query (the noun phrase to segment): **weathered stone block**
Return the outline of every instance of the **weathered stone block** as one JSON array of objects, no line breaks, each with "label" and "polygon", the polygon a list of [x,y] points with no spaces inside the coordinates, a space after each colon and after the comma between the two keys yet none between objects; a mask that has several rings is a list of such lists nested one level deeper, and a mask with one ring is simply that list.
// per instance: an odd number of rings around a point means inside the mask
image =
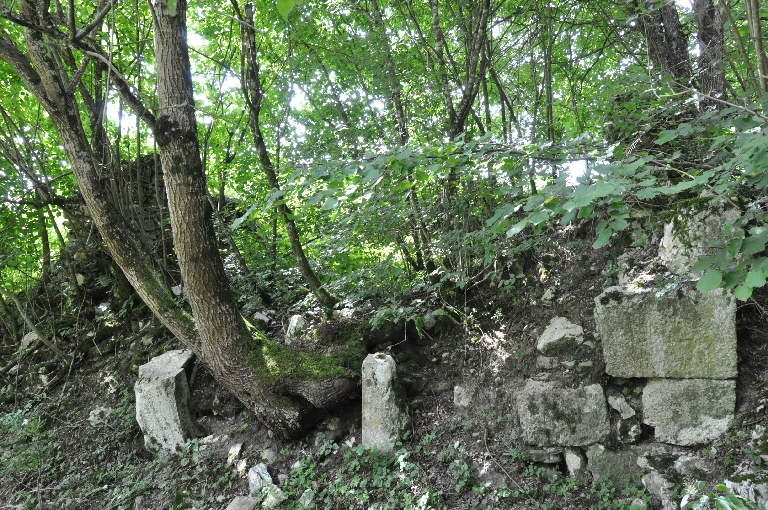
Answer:
[{"label": "weathered stone block", "polygon": [[251,497],[238,496],[227,506],[225,510],[252,510],[260,503],[260,499]]},{"label": "weathered stone block", "polygon": [[736,304],[732,298],[729,303],[719,290],[708,293],[700,293],[687,284],[659,291],[650,289],[631,289],[624,287],[611,287],[596,298],[595,319],[602,343],[607,374],[616,377],[651,377],[727,379],[737,377],[735,314]]},{"label": "weathered stone block", "polygon": [[655,436],[658,441],[685,446],[706,443],[716,438],[724,432],[734,417],[736,396],[734,380],[685,379],[679,380],[658,379],[647,382],[643,392],[643,422],[655,427]]},{"label": "weathered stone block", "polygon": [[712,255],[718,250],[709,248],[709,243],[721,237],[725,224],[740,217],[741,212],[733,208],[714,208],[704,203],[697,207],[689,207],[681,209],[673,221],[665,225],[664,234],[659,249],[659,257],[662,263],[672,272],[679,275],[687,274],[701,255]]},{"label": "weathered stone block", "polygon": [[608,482],[618,488],[625,488],[628,482],[632,485],[638,485],[644,472],[637,462],[638,458],[645,453],[638,447],[631,447],[617,451],[608,450],[602,445],[597,444],[589,447],[586,452],[589,470],[593,476],[593,483]]},{"label": "weathered stone block", "polygon": [[601,441],[609,432],[608,414],[603,389],[599,384],[576,389],[564,389],[552,383],[529,380],[518,398],[517,406],[523,441],[527,444],[543,446],[583,446]]},{"label": "weathered stone block", "polygon": [[391,356],[381,353],[367,355],[363,363],[362,370],[362,445],[368,448],[377,448],[383,451],[390,451],[402,433],[410,424],[404,391],[401,387],[397,378],[397,371],[395,362]]},{"label": "weathered stone block", "polygon": [[174,350],[153,358],[149,363],[139,366],[139,378],[135,385],[136,407],[136,419],[144,434],[145,445],[148,450],[174,452],[189,439],[205,435],[203,429],[195,423],[188,408],[189,392],[186,369],[191,367],[194,356],[189,350]]}]

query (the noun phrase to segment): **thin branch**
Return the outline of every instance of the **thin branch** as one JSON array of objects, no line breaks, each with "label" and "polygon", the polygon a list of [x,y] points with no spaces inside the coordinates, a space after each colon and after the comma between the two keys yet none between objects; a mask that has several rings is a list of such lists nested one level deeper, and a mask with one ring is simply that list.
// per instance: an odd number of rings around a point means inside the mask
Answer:
[{"label": "thin branch", "polygon": [[106,16],[119,0],[113,0],[106,4],[96,15],[93,21],[81,30],[77,32],[73,39],[75,41],[81,40],[101,24]]},{"label": "thin branch", "polygon": [[69,356],[51,342],[45,335],[34,323],[28,315],[26,314],[20,301],[16,295],[1,287],[0,288],[0,294],[3,294],[7,298],[12,300],[15,304],[20,314],[26,323],[44,344],[52,350],[55,355],[63,360],[68,360]]}]

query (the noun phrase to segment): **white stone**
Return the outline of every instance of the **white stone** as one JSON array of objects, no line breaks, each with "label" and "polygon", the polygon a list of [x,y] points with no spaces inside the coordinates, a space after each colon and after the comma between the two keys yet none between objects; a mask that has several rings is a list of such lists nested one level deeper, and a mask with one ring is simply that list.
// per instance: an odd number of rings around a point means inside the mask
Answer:
[{"label": "white stone", "polygon": [[547,356],[560,354],[563,350],[574,347],[583,342],[583,327],[572,323],[567,319],[563,317],[554,317],[545,330],[538,339],[537,346],[538,350]]},{"label": "white stone", "polygon": [[262,452],[261,457],[261,459],[265,462],[270,464],[274,462],[277,458],[278,457],[278,453],[272,448],[267,448]]},{"label": "white stone", "polygon": [[313,503],[315,494],[313,490],[308,488],[303,492],[298,501],[299,505],[304,508],[307,508]]},{"label": "white stone", "polygon": [[134,387],[136,398],[136,419],[144,434],[145,446],[152,451],[174,452],[189,439],[203,435],[203,429],[194,422],[188,407],[189,393],[186,369],[191,366],[195,356],[188,350],[174,350],[154,358],[149,363],[139,366],[139,377]]},{"label": "white stone", "polygon": [[431,330],[435,328],[437,324],[437,317],[432,311],[428,311],[423,317],[423,327],[427,330]]},{"label": "white stone", "polygon": [[26,350],[27,350],[37,341],[39,337],[33,330],[25,335],[21,340],[21,347]]},{"label": "white stone", "polygon": [[636,414],[635,410],[628,404],[625,398],[621,395],[609,395],[607,399],[609,406],[620,414],[621,418],[625,420],[632,417]]},{"label": "white stone", "polygon": [[259,503],[259,499],[251,497],[237,496],[226,508],[226,510],[253,510],[255,507]]},{"label": "white stone", "polygon": [[661,500],[663,510],[677,510],[677,503],[674,501],[673,484],[670,482],[662,475],[656,471],[653,471],[642,477],[642,482],[647,491]]},{"label": "white stone", "polygon": [[287,497],[280,488],[274,485],[268,485],[264,492],[266,493],[264,501],[261,505],[265,508],[273,508],[277,507],[280,503],[287,499]]},{"label": "white stone", "polygon": [[242,443],[237,443],[230,447],[227,456],[227,465],[234,464],[238,459],[240,455],[243,445]]},{"label": "white stone", "polygon": [[656,379],[648,382],[643,391],[643,422],[654,427],[656,440],[678,445],[686,446],[707,443],[724,433],[733,420],[736,400],[735,380],[684,379],[680,380],[668,379]]},{"label": "white stone", "polygon": [[577,481],[581,482],[586,478],[587,472],[586,466],[587,464],[586,457],[579,448],[571,447],[566,447],[563,452],[565,462],[568,473],[568,475]]},{"label": "white stone", "polygon": [[457,407],[465,408],[469,406],[472,401],[473,393],[472,389],[461,385],[457,385],[454,389],[454,405]]},{"label": "white stone", "polygon": [[391,356],[383,353],[368,354],[363,363],[362,370],[362,445],[367,448],[376,448],[383,451],[391,451],[402,433],[410,424],[404,392],[399,384],[395,362]]},{"label": "white stone", "polygon": [[292,339],[297,337],[307,330],[307,323],[305,319],[300,315],[294,315],[290,317],[288,325],[286,329],[285,335],[287,339]]},{"label": "white stone", "polygon": [[100,424],[107,422],[112,411],[112,409],[108,407],[98,407],[90,411],[88,420],[91,425],[95,427]]},{"label": "white stone", "polygon": [[551,369],[557,366],[558,358],[556,357],[537,356],[537,367],[541,369],[545,369],[546,370]]},{"label": "white stone", "polygon": [[608,450],[601,444],[590,445],[586,452],[588,463],[588,467],[593,476],[593,483],[606,482],[612,483],[615,487],[620,488],[627,486],[628,479],[631,485],[638,484],[643,473],[643,468],[639,465],[638,460],[644,453],[640,447],[630,447],[620,450]]},{"label": "white stone", "polygon": [[249,489],[251,495],[255,495],[259,493],[263,487],[274,484],[272,478],[267,469],[267,466],[263,463],[259,463],[251,468],[248,472],[247,477],[248,477]]}]

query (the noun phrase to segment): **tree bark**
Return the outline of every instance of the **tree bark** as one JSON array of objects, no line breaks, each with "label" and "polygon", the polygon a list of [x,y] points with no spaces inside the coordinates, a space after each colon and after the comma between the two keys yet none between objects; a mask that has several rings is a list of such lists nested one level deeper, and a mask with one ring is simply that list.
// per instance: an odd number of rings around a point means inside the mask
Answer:
[{"label": "tree bark", "polygon": [[692,74],[688,51],[687,38],[683,29],[676,6],[673,0],[663,0],[661,6],[657,7],[653,0],[645,0],[642,5],[637,5],[639,27],[646,39],[650,59],[663,73],[669,75],[677,82],[685,86],[690,85]]},{"label": "tree bark", "polygon": [[[725,59],[724,36],[724,29],[725,15],[720,7],[714,4],[713,0],[694,0],[693,7],[697,20],[698,27],[697,36],[699,47],[699,73],[698,88],[701,93],[716,98],[720,98],[724,95],[725,84],[724,65]],[[706,98],[701,101],[704,108],[720,106],[721,103]]]}]

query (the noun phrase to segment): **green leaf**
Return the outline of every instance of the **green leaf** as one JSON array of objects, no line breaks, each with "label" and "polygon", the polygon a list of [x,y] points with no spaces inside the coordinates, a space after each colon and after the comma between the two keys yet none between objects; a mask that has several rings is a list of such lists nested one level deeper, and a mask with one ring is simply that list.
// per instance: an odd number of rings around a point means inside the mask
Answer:
[{"label": "green leaf", "polygon": [[620,231],[625,229],[628,225],[627,220],[623,217],[617,217],[610,222],[610,226],[612,230],[616,231]]},{"label": "green leaf", "polygon": [[591,204],[584,206],[579,209],[578,218],[581,219],[585,218],[591,215],[595,207]]},{"label": "green leaf", "polygon": [[712,265],[712,261],[713,257],[706,257],[700,256],[697,261],[689,270],[693,273],[698,273],[707,269]]},{"label": "green leaf", "polygon": [[745,301],[750,298],[752,294],[753,288],[746,285],[740,285],[734,289],[733,293],[736,298],[742,301]]},{"label": "green leaf", "polygon": [[753,266],[750,271],[749,271],[745,280],[744,285],[749,286],[753,288],[758,288],[764,286],[766,283],[766,275],[764,272],[762,267],[755,267]]},{"label": "green leaf", "polygon": [[761,125],[762,121],[752,116],[747,116],[743,117],[738,117],[733,120],[733,123],[736,128],[742,131],[746,131]]},{"label": "green leaf", "polygon": [[[744,239],[741,250],[744,255],[751,255],[765,251],[766,242],[768,241],[768,230],[762,228],[760,231],[756,228],[751,231],[752,235]],[[756,235],[755,231],[759,231]]]},{"label": "green leaf", "polygon": [[258,206],[257,204],[253,204],[242,216],[238,218],[230,225],[230,229],[234,230],[240,227],[243,223],[251,220]]},{"label": "green leaf", "polygon": [[508,238],[512,237],[519,233],[520,232],[526,227],[528,223],[528,219],[527,218],[512,226],[507,232],[506,234]]},{"label": "green leaf", "polygon": [[597,249],[602,247],[606,245],[610,242],[610,237],[611,239],[612,232],[610,228],[605,228],[601,230],[597,239],[592,245],[593,249]]},{"label": "green leaf", "polygon": [[710,268],[705,274],[697,283],[697,289],[701,292],[708,292],[714,290],[718,288],[722,282],[723,277],[722,272],[716,269]]},{"label": "green leaf", "polygon": [[277,7],[278,11],[283,18],[287,21],[289,14],[294,7],[301,4],[304,0],[276,0]]},{"label": "green leaf", "polygon": [[175,16],[177,15],[176,10],[177,4],[177,0],[168,0],[168,8],[170,15],[171,16]]},{"label": "green leaf", "polygon": [[651,199],[655,197],[661,193],[660,189],[655,187],[649,187],[640,190],[636,193],[637,199],[644,200]]},{"label": "green leaf", "polygon": [[660,145],[664,144],[677,138],[678,134],[677,130],[664,130],[660,132],[659,136],[655,142],[655,144]]},{"label": "green leaf", "polygon": [[571,222],[574,218],[576,214],[576,210],[571,210],[565,213],[561,219],[560,223],[564,226]]},{"label": "green leaf", "polygon": [[549,214],[545,211],[538,211],[528,218],[528,220],[531,224],[536,225],[549,219]]},{"label": "green leaf", "polygon": [[336,207],[338,203],[337,199],[333,197],[328,197],[325,201],[321,208],[321,209],[326,210],[332,209]]}]

